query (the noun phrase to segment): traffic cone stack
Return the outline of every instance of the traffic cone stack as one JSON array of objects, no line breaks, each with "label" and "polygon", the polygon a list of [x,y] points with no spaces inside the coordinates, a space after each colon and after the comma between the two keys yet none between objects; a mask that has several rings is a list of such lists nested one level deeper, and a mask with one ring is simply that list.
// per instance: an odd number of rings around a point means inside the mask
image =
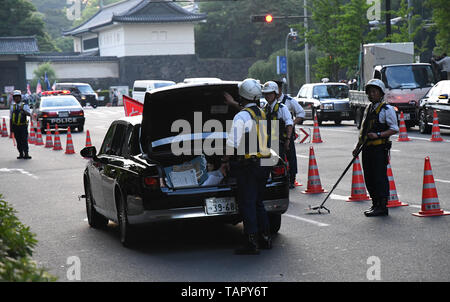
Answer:
[{"label": "traffic cone stack", "polygon": [[403,203],[399,201],[393,176],[393,175],[390,163],[388,163],[387,168],[387,174],[389,182],[389,188],[390,192],[388,200],[387,207],[390,208],[402,206],[408,206],[408,204],[407,203]]},{"label": "traffic cone stack", "polygon": [[359,158],[358,156],[353,163],[352,186],[351,191],[351,195],[348,199],[347,202],[351,202],[362,201],[371,200],[371,199],[367,194],[365,183]]},{"label": "traffic cone stack", "polygon": [[45,148],[52,148],[53,146],[52,136],[51,135],[49,123],[47,123],[46,134],[46,141]]},{"label": "traffic cone stack", "polygon": [[6,125],[5,118],[3,118],[3,119],[2,135],[0,136],[4,137],[8,137],[8,133]]},{"label": "traffic cone stack", "polygon": [[35,144],[36,142],[35,133],[34,124],[33,126],[33,121],[31,121],[30,132],[29,138],[28,139],[28,143],[31,144]]},{"label": "traffic cone stack", "polygon": [[322,143],[323,141],[321,139],[320,132],[317,119],[317,117],[315,114],[314,119],[314,123],[313,138],[312,143]]},{"label": "traffic cone stack", "polygon": [[55,126],[55,134],[53,150],[62,150],[61,141],[60,142],[59,132],[57,124]]},{"label": "traffic cone stack", "polygon": [[75,153],[73,143],[71,134],[70,130],[70,126],[67,131],[67,135],[66,148],[65,154],[73,154]]},{"label": "traffic cone stack", "polygon": [[450,215],[450,212],[446,212],[441,209],[433,176],[429,157],[425,157],[424,172],[423,184],[422,199],[422,203],[421,210],[417,213],[413,213],[412,215],[420,217],[439,216]]},{"label": "traffic cone stack", "polygon": [[91,147],[92,145],[91,139],[90,137],[90,133],[88,129],[86,132],[86,143],[85,147]]},{"label": "traffic cone stack", "polygon": [[44,145],[42,137],[40,125],[39,121],[38,120],[36,134],[36,139],[35,144],[38,145]]},{"label": "traffic cone stack", "polygon": [[311,194],[322,193],[327,192],[322,188],[318,169],[313,147],[310,147],[309,164],[309,166],[307,188],[304,192],[303,190],[302,193],[307,194]]},{"label": "traffic cone stack", "polygon": [[432,137],[430,140],[430,141],[435,142],[442,142],[443,140],[440,134],[440,131],[438,119],[437,115],[436,110],[434,110],[433,117],[432,136]]},{"label": "traffic cone stack", "polygon": [[408,137],[406,125],[404,119],[404,115],[402,111],[401,110],[400,117],[400,127],[399,136],[397,141],[402,142],[406,141],[410,141],[409,137]]}]

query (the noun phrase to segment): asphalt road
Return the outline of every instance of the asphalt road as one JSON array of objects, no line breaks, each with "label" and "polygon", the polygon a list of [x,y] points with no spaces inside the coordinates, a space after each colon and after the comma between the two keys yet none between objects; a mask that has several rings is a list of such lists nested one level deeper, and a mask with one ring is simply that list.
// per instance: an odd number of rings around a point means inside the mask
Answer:
[{"label": "asphalt road", "polygon": [[[141,242],[133,249],[123,248],[119,241],[117,225],[111,222],[105,230],[94,230],[87,225],[84,200],[79,201],[78,196],[83,194],[82,173],[87,161],[78,154],[85,144],[86,130],[90,131],[92,143],[99,148],[110,122],[124,115],[122,107],[100,107],[96,109],[87,108],[85,132],[72,134],[76,154],[67,154],[33,145],[29,146],[32,160],[16,160],[17,153],[11,139],[0,137],[0,195],[15,207],[22,222],[30,226],[39,241],[33,256],[39,265],[46,268],[61,281],[172,281],[216,281],[220,282],[253,281],[293,282],[314,281],[450,281],[450,261],[448,257],[450,249],[450,216],[418,218],[410,214],[420,211],[425,157],[430,157],[441,208],[450,212],[450,159],[449,155],[450,131],[440,130],[445,142],[437,143],[429,142],[430,135],[421,135],[416,128],[408,130],[411,142],[397,142],[397,135],[393,139],[391,164],[399,200],[410,205],[391,209],[388,217],[365,218],[363,211],[370,207],[370,202],[346,202],[351,187],[352,171],[348,172],[327,202],[331,214],[312,214],[305,208],[321,203],[327,194],[306,195],[301,193],[305,186],[291,190],[290,206],[283,218],[280,232],[274,239],[274,249],[261,252],[260,256],[237,256],[232,253],[241,237],[242,226],[192,223],[166,223],[140,229]],[[298,181],[304,185],[307,181],[309,149],[313,145],[323,188],[329,191],[351,159],[351,154],[357,138],[357,131],[352,122],[345,122],[340,126],[325,122],[319,129],[323,143],[297,145],[299,169]],[[66,146],[66,133],[62,132],[61,140],[64,150]],[[312,123],[307,121],[303,127],[312,133]],[[8,111],[0,110],[0,119],[8,116]],[[72,274],[74,267],[79,264],[79,275]]]}]

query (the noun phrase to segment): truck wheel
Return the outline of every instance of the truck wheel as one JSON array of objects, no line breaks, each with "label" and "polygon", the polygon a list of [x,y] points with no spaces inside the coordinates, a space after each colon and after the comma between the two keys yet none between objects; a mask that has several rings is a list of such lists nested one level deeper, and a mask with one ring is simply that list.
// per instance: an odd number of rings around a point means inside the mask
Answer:
[{"label": "truck wheel", "polygon": [[430,134],[432,130],[432,128],[427,122],[427,116],[425,108],[424,110],[419,111],[419,130],[421,134]]}]

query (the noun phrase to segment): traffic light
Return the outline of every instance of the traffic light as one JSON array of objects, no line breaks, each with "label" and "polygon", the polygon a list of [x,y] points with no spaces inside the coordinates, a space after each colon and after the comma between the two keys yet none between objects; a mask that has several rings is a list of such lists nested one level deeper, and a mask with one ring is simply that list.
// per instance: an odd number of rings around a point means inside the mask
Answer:
[{"label": "traffic light", "polygon": [[255,23],[258,22],[272,23],[274,18],[273,17],[271,14],[268,14],[264,15],[252,15],[251,18],[251,22]]}]

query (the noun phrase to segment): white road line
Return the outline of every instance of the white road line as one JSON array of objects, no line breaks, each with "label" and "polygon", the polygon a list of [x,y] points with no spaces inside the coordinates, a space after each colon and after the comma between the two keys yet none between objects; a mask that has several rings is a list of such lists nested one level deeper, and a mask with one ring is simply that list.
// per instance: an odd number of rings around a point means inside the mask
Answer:
[{"label": "white road line", "polygon": [[10,172],[15,173],[13,172],[18,172],[25,175],[29,176],[35,179],[38,179],[38,177],[34,175],[29,172],[22,169],[14,169],[4,168],[0,168],[0,172],[4,172],[8,173]]},{"label": "white road line", "polygon": [[446,183],[450,183],[450,180],[444,180],[438,179],[434,179],[435,181],[440,182]]},{"label": "white road line", "polygon": [[309,156],[301,155],[297,155],[299,154],[295,155],[300,158],[309,158]]},{"label": "white road line", "polygon": [[331,194],[330,197],[331,199],[338,200],[342,200],[347,201],[349,197],[350,196],[344,196],[335,194]]},{"label": "white road line", "polygon": [[302,221],[316,225],[320,227],[329,226],[329,224],[327,224],[323,223],[308,219],[304,218],[289,214],[283,214],[283,216],[285,216],[298,220]]},{"label": "white road line", "polygon": [[421,205],[416,205],[410,204],[407,206],[417,208],[421,208]]}]

